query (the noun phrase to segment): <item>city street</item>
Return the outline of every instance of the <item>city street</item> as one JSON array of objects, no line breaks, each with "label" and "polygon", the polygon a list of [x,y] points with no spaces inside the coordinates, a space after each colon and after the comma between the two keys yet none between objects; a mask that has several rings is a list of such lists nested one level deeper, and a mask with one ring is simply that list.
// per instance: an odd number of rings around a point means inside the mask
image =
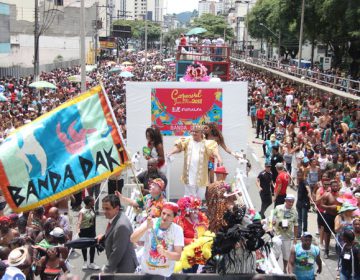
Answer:
[{"label": "city street", "polygon": [[[247,157],[251,160],[252,168],[249,174],[248,183],[248,190],[252,200],[257,210],[260,210],[261,203],[259,195],[255,184],[257,175],[263,170],[264,163],[264,159],[262,156],[262,145],[252,143],[255,138],[254,129],[251,128],[251,124],[249,119],[248,126],[249,131],[248,136],[248,142]],[[332,239],[331,244],[330,258],[326,260],[323,259],[323,270],[321,274],[317,276],[317,279],[325,280],[336,279],[336,272],[337,263],[334,248],[335,243]],[[80,279],[90,279],[91,274],[95,273],[98,271],[88,270],[81,270],[83,263],[81,252],[80,250],[76,250],[72,255],[70,259],[70,263],[73,274],[80,275]],[[107,221],[100,210],[100,214],[97,218],[97,234],[101,233],[101,230],[106,228]],[[316,213],[309,213],[309,226],[308,230],[312,233],[316,233]],[[95,263],[101,267],[106,264],[106,257],[104,251],[98,255],[95,256]],[[74,212],[74,222],[77,222],[77,212]],[[289,188],[287,192],[295,194],[295,191]],[[266,213],[267,217],[270,213],[271,207],[269,207]],[[102,194],[102,196],[106,195],[106,187]],[[318,240],[316,236],[314,243],[317,244]],[[282,261],[280,261],[280,265],[282,268]]]}]

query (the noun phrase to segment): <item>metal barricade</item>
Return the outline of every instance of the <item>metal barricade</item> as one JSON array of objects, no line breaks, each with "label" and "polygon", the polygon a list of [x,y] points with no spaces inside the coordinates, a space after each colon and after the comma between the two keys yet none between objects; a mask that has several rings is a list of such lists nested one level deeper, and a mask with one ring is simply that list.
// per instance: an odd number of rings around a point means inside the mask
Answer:
[{"label": "metal barricade", "polygon": [[248,62],[273,69],[305,80],[342,91],[357,95],[360,95],[360,81],[347,78],[324,73],[304,68],[299,68],[294,65],[285,64],[281,64],[277,61],[268,60],[261,58],[257,58],[249,57],[245,59],[244,57],[235,57],[231,57],[234,58],[241,59]]},{"label": "metal barricade", "polygon": [[[240,164],[240,167],[236,169],[236,188],[241,190],[243,203],[245,204],[247,208],[254,209],[254,206],[252,202],[246,186],[244,180],[245,175],[243,166],[241,166],[245,163],[240,161],[242,160],[239,160]],[[283,274],[283,272],[278,263],[273,252],[270,252],[270,254],[266,256],[266,252],[263,252],[265,257],[265,267],[268,268],[267,275],[268,273]]]}]

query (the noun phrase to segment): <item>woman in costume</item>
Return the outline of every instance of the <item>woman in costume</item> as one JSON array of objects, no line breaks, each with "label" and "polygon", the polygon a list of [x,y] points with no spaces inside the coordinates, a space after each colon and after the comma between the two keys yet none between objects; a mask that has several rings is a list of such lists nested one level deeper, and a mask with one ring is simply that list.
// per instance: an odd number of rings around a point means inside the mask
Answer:
[{"label": "woman in costume", "polygon": [[216,184],[214,183],[209,185],[207,189],[206,197],[206,201],[208,210],[207,209],[207,214],[209,221],[209,231],[216,233],[223,227],[227,225],[224,219],[223,219],[225,212],[233,206],[236,200],[236,195],[228,196],[223,195],[230,191],[230,186],[224,182],[219,183],[221,184]]},{"label": "woman in costume", "polygon": [[164,164],[165,163],[164,154],[163,141],[162,136],[159,129],[156,127],[150,127],[146,129],[146,131],[147,147],[144,147],[143,152],[146,159],[148,160],[151,158],[157,159],[158,163],[158,168],[161,168]]},{"label": "woman in costume", "polygon": [[[199,199],[192,196],[187,196],[179,199],[177,203],[181,212],[180,211],[180,215],[175,218],[175,222],[183,228],[185,246],[190,244],[196,239],[202,236],[205,231],[207,230],[208,226],[208,220],[204,213],[200,212],[201,201]],[[185,273],[196,273],[198,267],[197,263],[190,268],[182,270]]]},{"label": "woman in costume", "polygon": [[[203,132],[206,140],[213,140],[220,146],[224,149],[224,151],[233,156],[237,159],[241,158],[226,146],[224,138],[222,134],[222,133],[214,122],[209,122],[211,123],[206,123],[204,126]],[[208,167],[209,171],[209,177],[210,183],[214,183],[214,172],[215,166],[214,157],[210,158]]]}]

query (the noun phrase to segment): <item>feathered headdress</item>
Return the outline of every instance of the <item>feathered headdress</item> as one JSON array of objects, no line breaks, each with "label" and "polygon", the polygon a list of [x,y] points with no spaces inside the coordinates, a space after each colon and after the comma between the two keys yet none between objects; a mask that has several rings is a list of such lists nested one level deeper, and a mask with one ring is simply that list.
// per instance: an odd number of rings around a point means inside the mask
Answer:
[{"label": "feathered headdress", "polygon": [[187,68],[184,78],[185,81],[193,82],[196,81],[210,81],[210,76],[207,75],[207,69],[203,64],[199,63],[194,63],[196,64],[189,65]]}]

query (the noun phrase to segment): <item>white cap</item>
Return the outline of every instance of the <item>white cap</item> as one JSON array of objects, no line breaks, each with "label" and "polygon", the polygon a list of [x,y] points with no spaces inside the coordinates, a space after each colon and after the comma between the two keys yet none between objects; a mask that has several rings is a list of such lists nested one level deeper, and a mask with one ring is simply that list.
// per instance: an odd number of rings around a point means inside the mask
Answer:
[{"label": "white cap", "polygon": [[64,234],[64,230],[63,229],[59,227],[55,227],[50,233],[51,236],[58,237],[62,237],[66,234]]}]

